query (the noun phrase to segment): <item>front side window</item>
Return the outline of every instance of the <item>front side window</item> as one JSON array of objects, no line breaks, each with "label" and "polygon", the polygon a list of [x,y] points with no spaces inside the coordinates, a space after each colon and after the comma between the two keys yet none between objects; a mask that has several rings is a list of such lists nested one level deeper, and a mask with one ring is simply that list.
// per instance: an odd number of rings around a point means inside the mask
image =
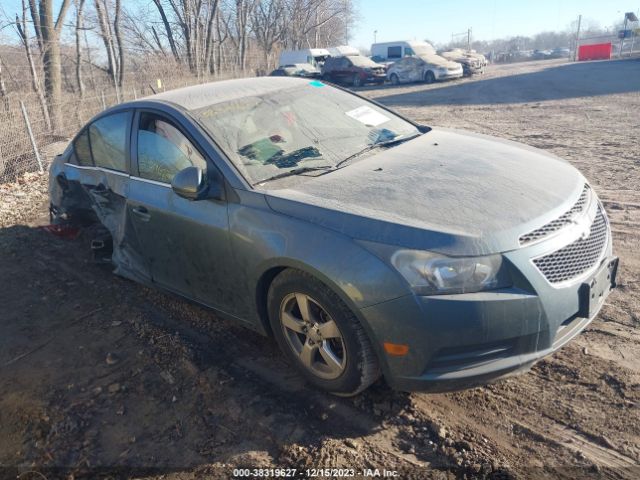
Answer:
[{"label": "front side window", "polygon": [[375,145],[407,138],[420,134],[415,126],[403,119],[361,98],[317,81],[313,81],[258,95],[248,96],[203,107],[191,112],[222,149],[250,184],[256,184],[275,175],[305,167],[332,168],[349,157]]},{"label": "front side window", "polygon": [[123,112],[110,115],[102,118],[92,123],[89,128],[89,137],[93,159],[95,166],[124,172],[127,170],[125,150],[126,150],[126,137],[129,120],[129,112]]},{"label": "front side window", "polygon": [[206,161],[200,153],[180,130],[170,121],[164,117],[149,113],[141,113],[137,142],[139,177],[170,184],[176,174],[187,167],[196,166],[206,172]]},{"label": "front side window", "polygon": [[412,48],[406,47],[405,48],[405,56],[414,56],[415,54],[415,53]]}]

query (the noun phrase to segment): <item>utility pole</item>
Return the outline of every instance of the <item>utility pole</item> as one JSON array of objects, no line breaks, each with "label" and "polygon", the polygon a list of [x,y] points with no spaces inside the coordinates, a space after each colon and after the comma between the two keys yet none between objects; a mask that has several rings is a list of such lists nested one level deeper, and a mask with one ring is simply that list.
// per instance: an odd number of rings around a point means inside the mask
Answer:
[{"label": "utility pole", "polygon": [[374,30],[373,34],[374,38],[374,44],[377,43],[377,32],[379,31],[375,30]]},{"label": "utility pole", "polygon": [[627,28],[628,16],[625,14],[624,26],[623,27],[622,36],[620,40],[619,51],[619,58],[622,58],[622,51]]},{"label": "utility pole", "polygon": [[471,34],[472,28],[468,28],[467,35],[467,51],[469,51],[472,49],[470,48],[471,42]]},{"label": "utility pole", "polygon": [[581,25],[581,21],[582,15],[580,14],[578,18],[577,30],[576,35],[575,47],[574,56],[574,61],[576,61],[578,57],[579,41]]},{"label": "utility pole", "polygon": [[349,44],[349,23],[351,15],[350,5],[349,0],[344,0],[345,12],[345,20],[344,24],[345,30],[345,44]]}]

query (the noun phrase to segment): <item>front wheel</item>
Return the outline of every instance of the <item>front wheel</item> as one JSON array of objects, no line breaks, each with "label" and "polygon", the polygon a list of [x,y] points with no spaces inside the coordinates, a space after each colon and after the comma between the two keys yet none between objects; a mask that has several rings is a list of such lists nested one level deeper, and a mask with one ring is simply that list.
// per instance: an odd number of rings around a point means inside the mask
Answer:
[{"label": "front wheel", "polygon": [[268,299],[268,310],[271,327],[278,344],[287,358],[308,381],[319,388],[341,396],[351,396],[357,394],[366,388],[379,377],[378,363],[369,340],[357,318],[334,292],[314,277],[301,271],[289,269],[284,271],[275,278],[269,290]]},{"label": "front wheel", "polygon": [[426,72],[425,75],[424,79],[425,83],[430,84],[434,83],[436,79],[434,73],[430,70]]},{"label": "front wheel", "polygon": [[354,87],[360,87],[362,84],[362,79],[359,75],[355,75],[353,78],[353,79],[352,83]]},{"label": "front wheel", "polygon": [[400,82],[399,79],[398,75],[394,73],[390,77],[390,81],[392,85],[399,85]]}]

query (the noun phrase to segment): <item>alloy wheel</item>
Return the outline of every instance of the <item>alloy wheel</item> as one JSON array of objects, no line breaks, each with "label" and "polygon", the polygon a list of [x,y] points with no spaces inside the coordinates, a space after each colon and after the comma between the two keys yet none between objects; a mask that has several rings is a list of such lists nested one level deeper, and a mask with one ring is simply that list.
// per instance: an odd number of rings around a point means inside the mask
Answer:
[{"label": "alloy wheel", "polygon": [[280,308],[280,322],[287,343],[304,367],[320,378],[331,380],[337,378],[345,371],[347,355],[342,334],[337,324],[320,304],[308,295],[301,293],[291,293],[283,298]]}]

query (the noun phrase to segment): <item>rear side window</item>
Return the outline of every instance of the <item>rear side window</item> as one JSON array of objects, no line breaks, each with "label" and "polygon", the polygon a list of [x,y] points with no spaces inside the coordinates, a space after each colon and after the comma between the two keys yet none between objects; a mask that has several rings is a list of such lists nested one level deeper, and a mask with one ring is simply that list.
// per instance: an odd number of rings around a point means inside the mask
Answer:
[{"label": "rear side window", "polygon": [[85,166],[93,166],[93,164],[89,142],[89,136],[88,129],[84,129],[77,137],[74,143],[74,148],[76,160],[78,165]]},{"label": "rear side window", "polygon": [[388,58],[401,58],[402,56],[402,47],[400,46],[394,46],[392,47],[388,47]]},{"label": "rear side window", "polygon": [[89,127],[89,131],[91,150],[95,166],[124,172],[127,171],[125,150],[126,148],[126,136],[129,116],[129,112],[123,112],[110,115],[96,121]]},{"label": "rear side window", "polygon": [[140,118],[140,124],[138,132],[138,165],[140,177],[164,183],[170,183],[175,175],[180,171],[191,166],[196,166],[206,172],[206,160],[183,133],[169,120],[161,116],[149,113],[143,113]]}]

